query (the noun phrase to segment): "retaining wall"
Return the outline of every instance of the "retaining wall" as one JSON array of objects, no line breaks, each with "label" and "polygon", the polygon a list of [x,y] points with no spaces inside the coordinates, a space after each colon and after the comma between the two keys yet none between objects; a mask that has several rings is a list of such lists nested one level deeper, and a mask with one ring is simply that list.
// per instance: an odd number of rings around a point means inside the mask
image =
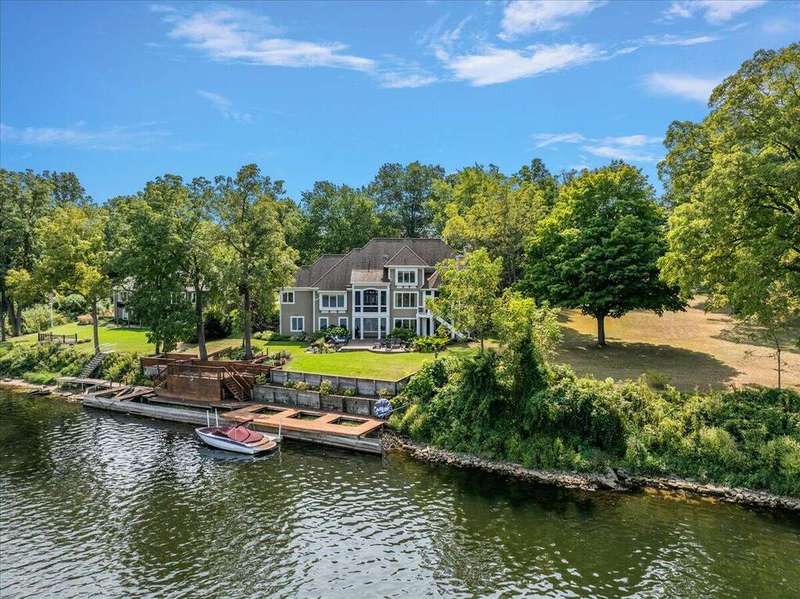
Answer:
[{"label": "retaining wall", "polygon": [[253,390],[253,400],[262,402],[293,407],[330,411],[340,411],[348,414],[364,416],[374,416],[374,406],[379,400],[375,398],[355,397],[331,394],[321,394],[317,391],[305,390],[300,390],[273,385],[256,385]]},{"label": "retaining wall", "polygon": [[398,395],[412,377],[410,376],[394,381],[330,375],[312,373],[287,371],[273,368],[270,372],[270,382],[283,385],[288,381],[302,381],[313,387],[318,387],[322,381],[329,381],[335,389],[352,389],[354,393],[360,396],[377,397],[378,391],[385,388],[393,395]]}]

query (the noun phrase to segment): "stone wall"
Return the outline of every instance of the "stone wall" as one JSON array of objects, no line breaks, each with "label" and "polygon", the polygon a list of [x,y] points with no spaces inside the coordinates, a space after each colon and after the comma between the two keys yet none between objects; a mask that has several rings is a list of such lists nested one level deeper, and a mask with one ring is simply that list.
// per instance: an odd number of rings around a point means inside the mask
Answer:
[{"label": "stone wall", "polygon": [[331,394],[321,394],[317,391],[293,389],[275,385],[256,385],[253,390],[253,399],[260,402],[302,408],[330,411],[339,411],[349,414],[363,416],[374,416],[374,406],[378,399],[363,397],[354,397]]},{"label": "stone wall", "polygon": [[391,395],[398,395],[411,378],[410,376],[394,381],[318,374],[314,373],[294,372],[274,369],[270,372],[271,382],[282,385],[289,381],[302,381],[313,387],[318,387],[322,381],[329,381],[335,389],[350,389],[359,396],[376,397],[381,389],[388,389]]}]

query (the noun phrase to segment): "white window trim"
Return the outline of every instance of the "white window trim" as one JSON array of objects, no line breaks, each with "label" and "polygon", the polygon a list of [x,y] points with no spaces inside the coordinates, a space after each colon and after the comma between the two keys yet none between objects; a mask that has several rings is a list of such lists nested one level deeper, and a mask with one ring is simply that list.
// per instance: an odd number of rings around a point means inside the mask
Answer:
[{"label": "white window trim", "polygon": [[[408,291],[405,290],[401,291],[395,291],[394,294],[393,309],[401,309],[416,310],[419,305],[419,295],[417,291]],[[398,305],[398,295],[405,295],[410,294],[416,297],[414,306],[404,306]]]},{"label": "white window trim", "polygon": [[[319,330],[323,330],[328,328],[330,326],[329,322],[329,318],[326,316],[320,316],[319,319]],[[325,322],[324,327],[323,325],[323,321]]]},{"label": "white window trim", "polygon": [[[305,332],[305,321],[304,316],[294,315],[289,317],[290,332],[295,333]],[[295,319],[299,319],[301,324],[301,328],[297,329],[293,326]]]},{"label": "white window trim", "polygon": [[349,323],[349,318],[346,316],[339,316],[338,319],[338,326],[346,329],[349,331],[350,328]]},{"label": "white window trim", "polygon": [[[395,284],[400,287],[416,287],[418,282],[418,270],[415,268],[395,268]],[[412,273],[414,278],[414,282],[400,282],[400,273]]]},{"label": "white window trim", "polygon": [[[286,305],[291,305],[295,304],[295,298],[296,300],[295,291],[293,290],[287,290],[281,292],[281,302],[279,303]],[[284,301],[284,294],[289,294],[290,292],[292,298],[292,302]]]},{"label": "white window trim", "polygon": [[[348,306],[347,293],[346,291],[320,291],[318,301],[320,312],[345,312]],[[323,296],[343,297],[343,306],[339,307],[324,307],[322,301]]]},{"label": "white window trim", "polygon": [[412,330],[418,335],[418,322],[416,318],[404,317],[395,317],[393,320],[393,328],[398,328],[398,322],[403,321],[410,321],[414,323]]}]

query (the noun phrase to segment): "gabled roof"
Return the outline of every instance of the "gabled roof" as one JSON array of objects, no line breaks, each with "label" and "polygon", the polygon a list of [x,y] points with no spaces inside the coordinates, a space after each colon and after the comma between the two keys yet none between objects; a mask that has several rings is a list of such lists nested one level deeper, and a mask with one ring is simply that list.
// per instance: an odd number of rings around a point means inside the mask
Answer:
[{"label": "gabled roof", "polygon": [[361,248],[356,248],[343,255],[324,255],[312,264],[300,269],[295,278],[295,287],[314,287],[325,290],[344,289],[357,279],[361,282],[383,281],[383,267],[408,265],[432,267],[442,260],[454,256],[454,252],[439,238],[374,238]]},{"label": "gabled roof", "polygon": [[405,245],[385,263],[385,266],[430,266],[407,245]]},{"label": "gabled roof", "polygon": [[326,272],[342,258],[345,254],[324,254],[310,265],[303,268],[299,269],[296,275],[294,287],[309,287],[313,285],[317,279]]}]

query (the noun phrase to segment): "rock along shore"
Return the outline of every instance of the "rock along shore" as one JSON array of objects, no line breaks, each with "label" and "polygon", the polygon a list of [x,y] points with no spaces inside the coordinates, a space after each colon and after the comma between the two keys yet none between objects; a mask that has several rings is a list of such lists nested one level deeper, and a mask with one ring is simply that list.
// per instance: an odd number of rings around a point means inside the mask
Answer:
[{"label": "rock along shore", "polygon": [[528,469],[518,464],[484,459],[474,455],[448,451],[431,446],[417,443],[394,432],[388,431],[383,434],[384,451],[398,450],[409,454],[416,459],[435,464],[443,464],[464,468],[473,468],[530,482],[586,491],[651,491],[688,496],[693,495],[744,506],[800,512],[800,498],[776,495],[767,492],[712,484],[699,483],[676,477],[653,477],[634,475],[620,469],[609,468],[605,474],[577,473],[558,471]]}]

